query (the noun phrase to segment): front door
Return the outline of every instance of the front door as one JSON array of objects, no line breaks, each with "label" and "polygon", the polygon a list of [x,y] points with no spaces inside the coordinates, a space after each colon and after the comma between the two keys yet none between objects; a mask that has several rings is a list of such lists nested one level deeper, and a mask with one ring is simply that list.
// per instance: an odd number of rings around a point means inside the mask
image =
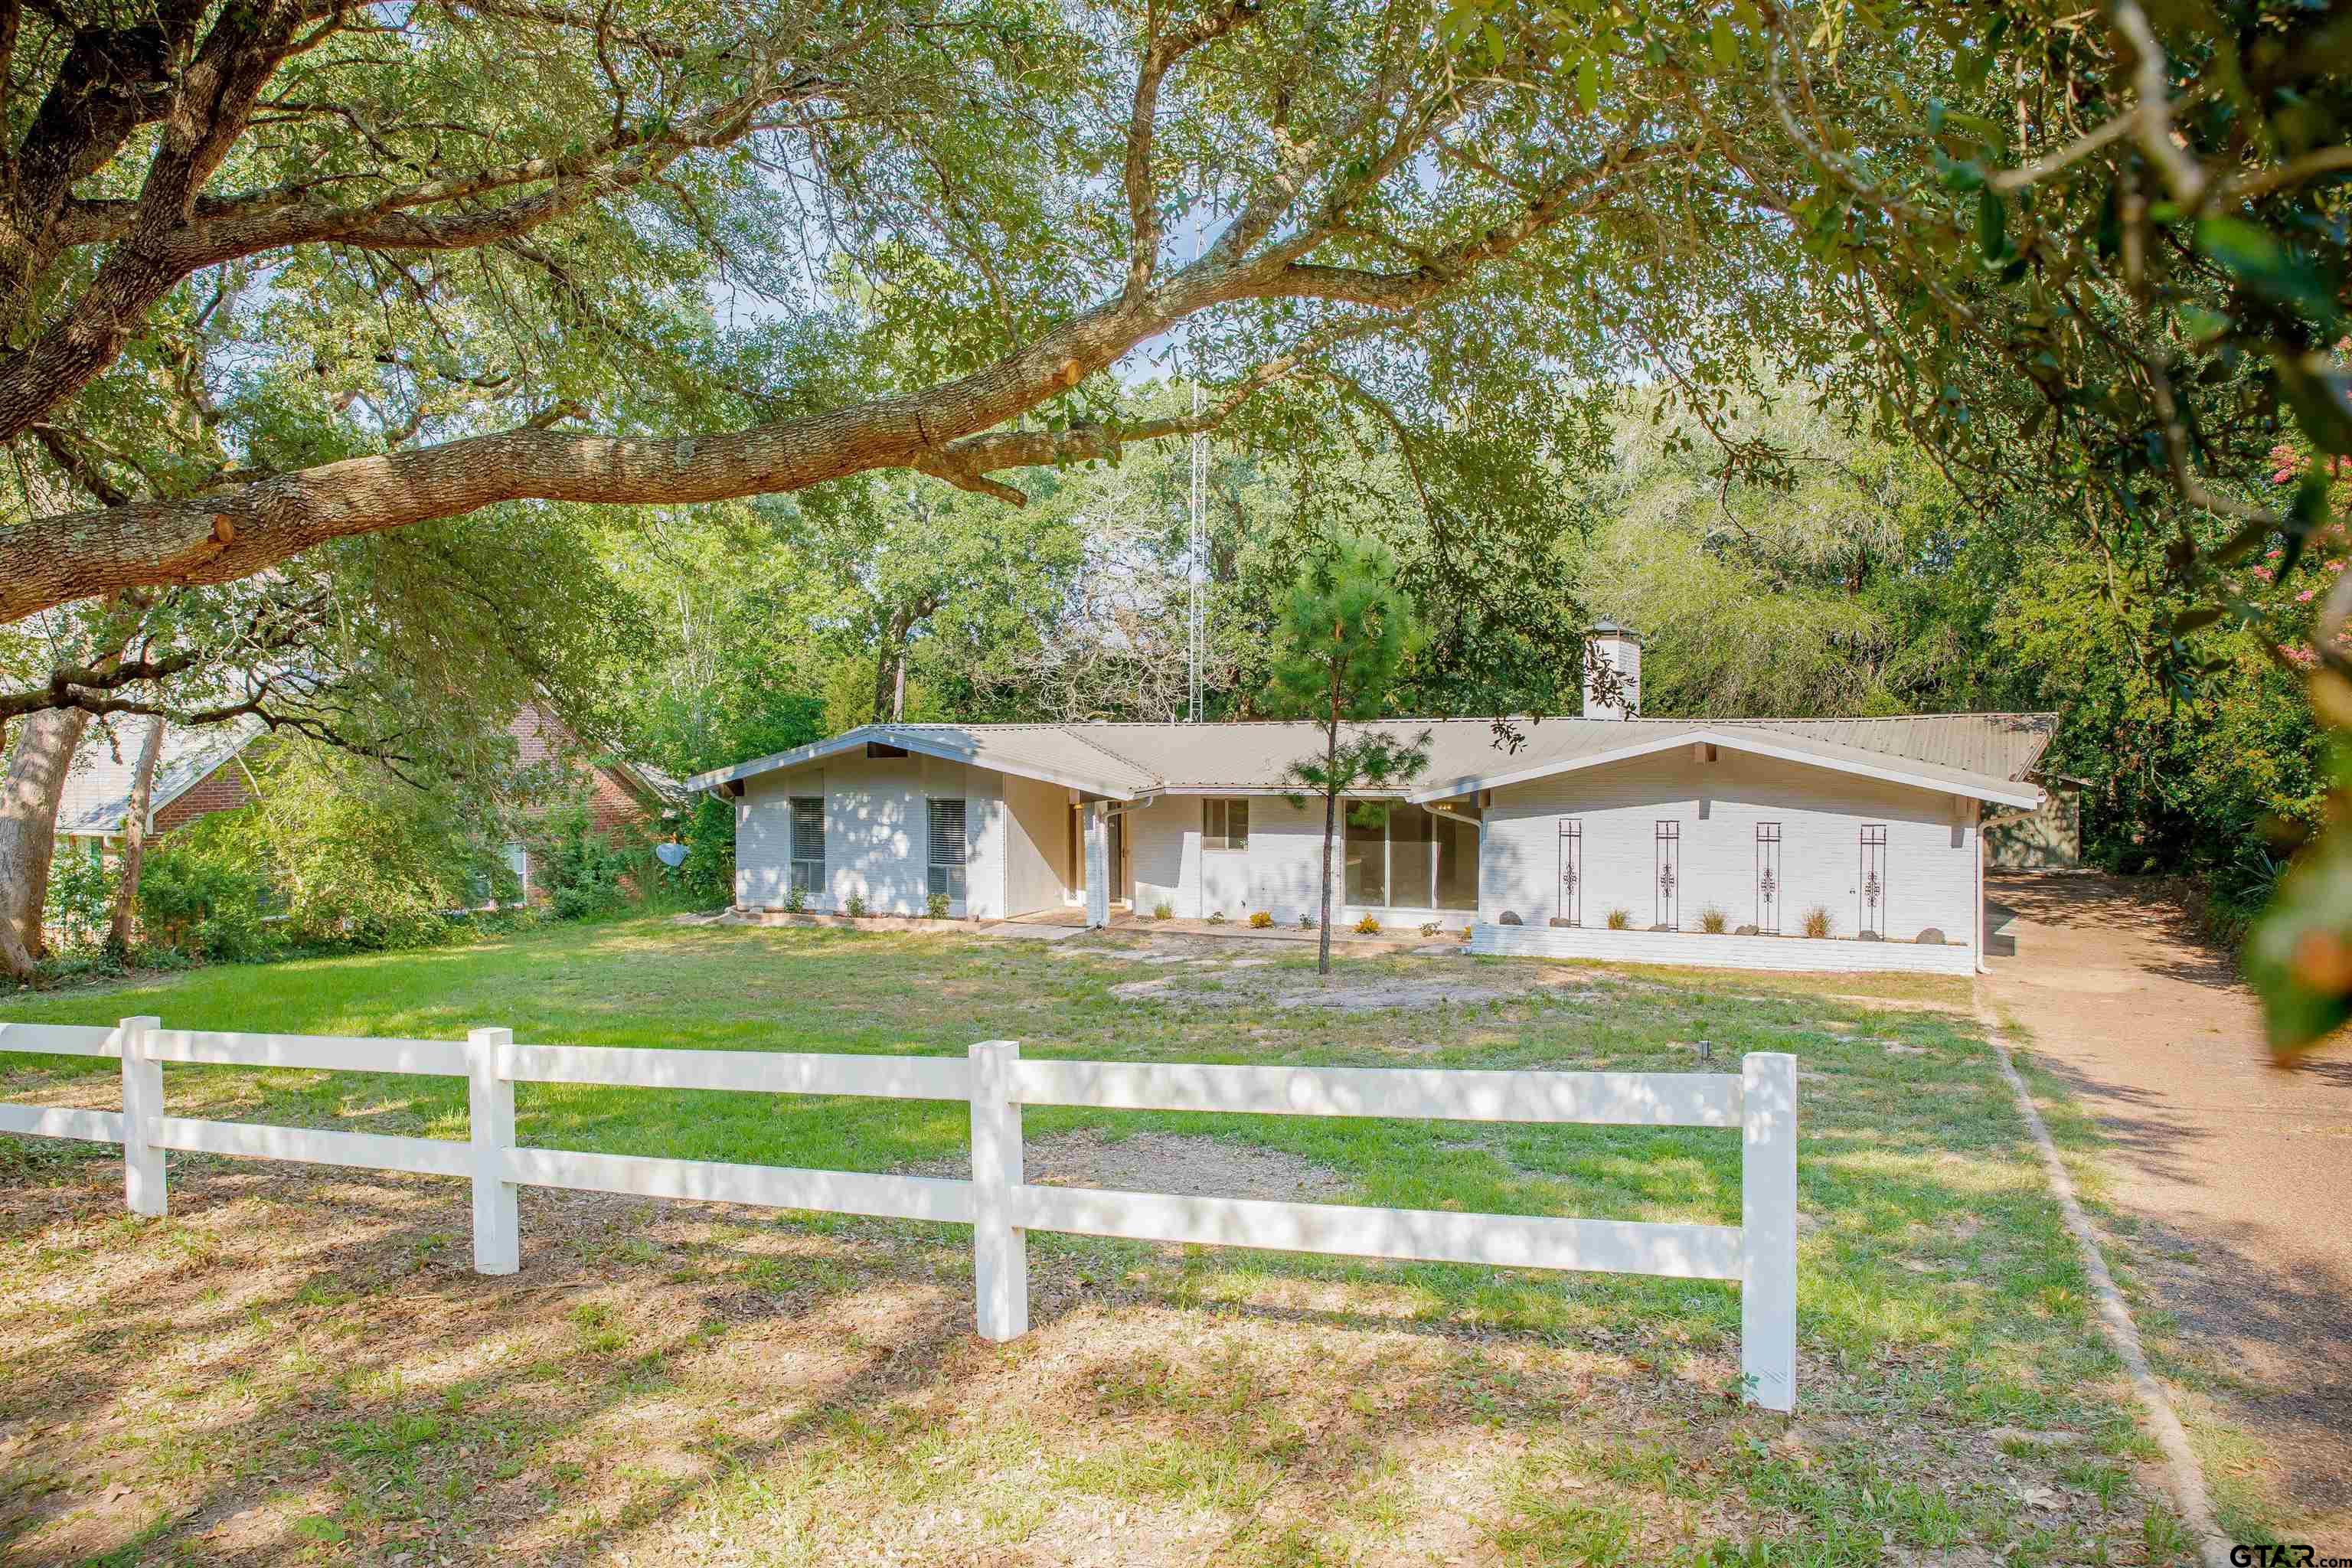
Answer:
[{"label": "front door", "polygon": [[[1114,815],[1108,817],[1108,858],[1109,868],[1109,897],[1112,902],[1132,900],[1124,815]],[[1087,891],[1087,858],[1085,851],[1086,805],[1070,806],[1068,848],[1070,863],[1070,901],[1083,904]]]},{"label": "front door", "polygon": [[1129,901],[1131,906],[1132,891],[1128,857],[1128,837],[1125,830],[1126,816],[1122,813],[1112,816],[1109,820],[1108,860],[1111,873],[1110,896],[1114,901]]}]

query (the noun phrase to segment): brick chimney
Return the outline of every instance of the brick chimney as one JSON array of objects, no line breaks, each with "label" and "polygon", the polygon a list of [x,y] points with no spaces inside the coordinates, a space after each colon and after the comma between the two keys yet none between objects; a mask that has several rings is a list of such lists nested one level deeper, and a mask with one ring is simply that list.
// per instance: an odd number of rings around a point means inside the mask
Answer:
[{"label": "brick chimney", "polygon": [[[1591,626],[1583,646],[1584,670],[1582,716],[1587,719],[1624,720],[1640,716],[1641,638],[1635,632],[1606,619]],[[1614,681],[1609,679],[1607,672],[1614,672]]]}]

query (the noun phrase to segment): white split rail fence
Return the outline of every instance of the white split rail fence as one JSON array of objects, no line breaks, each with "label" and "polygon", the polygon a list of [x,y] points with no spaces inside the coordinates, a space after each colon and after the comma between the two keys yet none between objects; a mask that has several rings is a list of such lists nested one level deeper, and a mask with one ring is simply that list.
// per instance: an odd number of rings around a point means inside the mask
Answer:
[{"label": "white split rail fence", "polygon": [[[1034,1229],[1155,1241],[1511,1268],[1633,1273],[1741,1284],[1743,1380],[1753,1403],[1784,1412],[1795,1404],[1797,1093],[1793,1056],[1748,1054],[1739,1075],[1180,1065],[1022,1059],[1016,1041],[984,1041],[956,1058],[517,1045],[507,1028],[477,1029],[462,1041],[165,1030],[155,1016],[136,1016],[112,1028],[0,1023],[0,1051],[121,1058],[122,1112],[0,1103],[0,1132],[118,1142],[124,1147],[127,1206],[140,1215],[163,1215],[167,1149],[467,1178],[472,1184],[474,1263],[478,1273],[511,1274],[520,1267],[517,1189],[528,1185],[972,1225],[979,1333],[996,1342],[1028,1329],[1025,1232]],[[1029,1185],[1024,1179],[1021,1112],[1024,1106],[1742,1130],[1742,1222],[1738,1226],[1453,1213]],[[968,1101],[973,1172],[970,1181],[590,1153],[520,1146],[514,1137],[516,1082]],[[469,1081],[470,1142],[329,1131],[166,1116],[162,1069],[166,1063],[455,1076]]]}]

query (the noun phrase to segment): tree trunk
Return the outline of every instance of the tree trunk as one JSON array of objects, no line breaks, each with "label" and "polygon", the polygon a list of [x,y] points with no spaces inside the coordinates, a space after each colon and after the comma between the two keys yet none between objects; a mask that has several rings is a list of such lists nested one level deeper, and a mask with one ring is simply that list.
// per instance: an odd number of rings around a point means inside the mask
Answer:
[{"label": "tree trunk", "polygon": [[154,775],[166,722],[160,717],[151,720],[136,760],[125,820],[121,863],[107,949],[118,963],[126,961],[131,950]]},{"label": "tree trunk", "polygon": [[40,958],[45,952],[42,921],[55,841],[56,823],[71,760],[89,721],[83,711],[53,710],[34,714],[24,721],[0,789],[0,925],[6,925],[27,961]]},{"label": "tree trunk", "polygon": [[[33,972],[34,961],[18,938],[12,921],[0,918],[0,972],[19,982],[29,980]],[[0,757],[7,754],[5,720],[0,720]]]},{"label": "tree trunk", "polygon": [[1333,661],[1327,732],[1326,813],[1323,850],[1322,904],[1318,948],[1318,975],[1328,980],[1330,972],[1334,841],[1339,786],[1337,772],[1337,741],[1339,721],[1339,665],[1336,657]]}]

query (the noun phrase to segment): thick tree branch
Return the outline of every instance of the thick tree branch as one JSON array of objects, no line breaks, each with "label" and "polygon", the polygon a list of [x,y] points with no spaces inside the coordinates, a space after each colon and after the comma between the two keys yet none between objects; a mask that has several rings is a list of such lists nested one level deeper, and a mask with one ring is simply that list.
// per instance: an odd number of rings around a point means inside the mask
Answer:
[{"label": "thick tree branch", "polygon": [[[1159,212],[1159,188],[1151,168],[1157,107],[1161,86],[1169,70],[1186,56],[1256,16],[1259,0],[1230,0],[1224,5],[1175,33],[1152,36],[1141,58],[1130,110],[1123,179],[1129,212],[1131,233],[1125,296],[1129,302],[1139,302],[1153,279],[1162,232]],[[1150,6],[1149,26],[1157,27],[1158,5]]]},{"label": "thick tree branch", "polygon": [[1427,303],[1608,190],[1615,174],[1679,150],[1652,145],[1616,152],[1560,179],[1520,211],[1409,274],[1381,274],[1289,262],[1287,244],[1236,266],[1213,254],[1174,274],[1138,305],[1120,295],[1053,329],[993,364],[923,392],[723,435],[670,439],[616,437],[527,428],[320,466],[181,500],[142,500],[99,512],[45,519],[0,531],[0,623],[64,602],[141,584],[221,583],[249,575],[332,539],[375,532],[520,499],[635,505],[689,504],[791,491],[880,468],[916,468],[1010,502],[1020,493],[984,476],[1005,468],[1097,458],[1144,434],[999,431],[997,427],[1080,383],[1181,320],[1229,301],[1274,299],[1352,300],[1391,314],[1339,321],[1244,377],[1241,396],[1280,378],[1323,345],[1395,325],[1395,314]]},{"label": "thick tree branch", "polygon": [[[838,43],[807,70],[763,59],[751,68],[751,84],[734,97],[677,122],[651,120],[562,155],[537,157],[472,174],[412,182],[357,205],[333,201],[327,183],[207,199],[201,187],[248,126],[256,100],[285,58],[298,47],[294,30],[320,13],[305,0],[276,0],[263,12],[234,5],[218,19],[174,95],[174,108],[137,200],[66,203],[43,224],[48,246],[16,245],[0,224],[0,264],[17,258],[23,285],[65,245],[107,240],[112,247],[70,307],[18,352],[0,356],[0,441],[13,438],[101,374],[164,294],[201,268],[302,244],[336,243],[363,249],[438,251],[470,249],[502,243],[653,179],[691,153],[740,141],[779,104],[809,102],[833,87],[821,68],[864,38]],[[486,195],[535,186],[530,193],[484,209],[466,205]]]}]

